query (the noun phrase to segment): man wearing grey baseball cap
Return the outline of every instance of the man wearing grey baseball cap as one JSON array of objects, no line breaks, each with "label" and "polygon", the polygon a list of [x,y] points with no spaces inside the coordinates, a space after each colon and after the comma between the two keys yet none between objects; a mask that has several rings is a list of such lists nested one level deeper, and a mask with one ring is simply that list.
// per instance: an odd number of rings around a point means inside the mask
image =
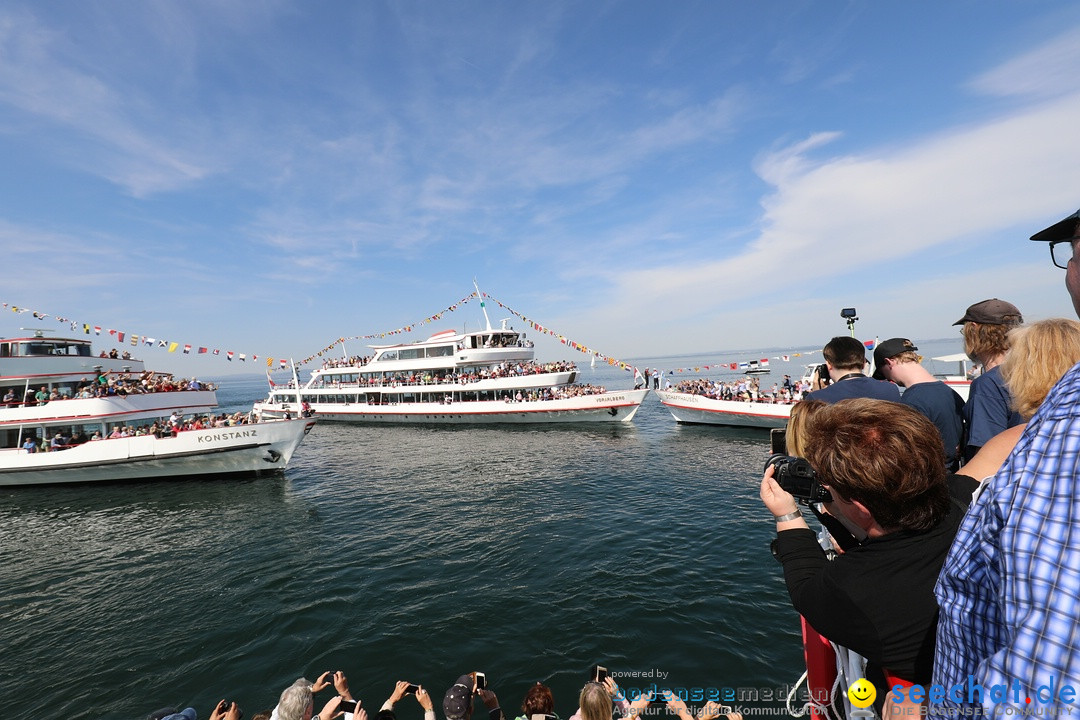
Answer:
[{"label": "man wearing grey baseball cap", "polygon": [[976,362],[981,363],[984,372],[972,382],[964,409],[964,418],[967,429],[967,439],[964,452],[965,461],[970,460],[983,445],[998,433],[1023,422],[1021,415],[1011,408],[1011,396],[1001,377],[999,366],[1009,348],[1008,331],[1024,323],[1020,311],[1011,303],[993,297],[970,306],[962,318],[953,324],[963,326],[961,332],[964,338],[965,352]]}]

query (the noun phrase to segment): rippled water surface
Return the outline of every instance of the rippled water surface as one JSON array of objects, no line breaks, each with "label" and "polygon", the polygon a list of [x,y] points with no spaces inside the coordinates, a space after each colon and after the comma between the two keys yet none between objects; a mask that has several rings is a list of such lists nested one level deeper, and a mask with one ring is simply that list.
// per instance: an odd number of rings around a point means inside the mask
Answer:
[{"label": "rippled water surface", "polygon": [[[365,706],[377,709],[399,678],[426,684],[438,698],[462,671],[484,670],[511,718],[530,683],[541,680],[552,686],[559,715],[571,715],[587,667],[598,661],[617,671],[661,670],[675,687],[774,687],[795,681],[802,671],[798,625],[768,546],[774,528],[756,495],[769,437],[764,431],[677,425],[651,394],[632,425],[438,428],[317,424],[282,477],[248,481],[204,480],[0,490],[0,684],[6,696],[4,718],[139,718],[162,705],[193,705],[204,719],[220,697],[236,699],[248,717],[275,704],[278,693],[296,678],[342,668]],[[225,405],[244,409],[264,393],[258,382],[229,380],[218,395]],[[627,376],[598,371],[609,387],[627,387]],[[401,705],[402,719],[422,717],[417,705]]]}]

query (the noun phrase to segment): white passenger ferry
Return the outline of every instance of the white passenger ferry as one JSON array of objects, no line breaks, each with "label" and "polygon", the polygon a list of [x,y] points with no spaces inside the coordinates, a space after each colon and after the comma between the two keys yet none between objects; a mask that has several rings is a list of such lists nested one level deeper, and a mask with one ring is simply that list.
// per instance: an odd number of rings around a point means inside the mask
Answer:
[{"label": "white passenger ferry", "polygon": [[657,396],[677,422],[691,424],[706,424],[770,428],[786,426],[793,405],[789,403],[770,403],[716,399],[703,395],[664,390],[656,390]]},{"label": "white passenger ferry", "polygon": [[[794,403],[779,403],[720,399],[698,394],[667,390],[656,390],[657,396],[677,422],[691,424],[707,424],[749,427],[774,428],[786,426]],[[938,375],[940,379],[959,394],[963,400],[967,400],[970,383],[966,378],[966,368],[961,368],[960,375]],[[812,380],[816,365],[807,365],[802,380],[807,383]],[[956,361],[967,360],[963,354],[932,358],[941,361]]]},{"label": "white passenger ferry", "polygon": [[579,375],[575,364],[567,362],[535,363],[533,344],[503,321],[501,329],[492,329],[489,320],[485,330],[471,332],[441,331],[420,342],[372,346],[373,356],[362,360],[345,361],[316,370],[297,396],[295,387],[273,387],[266,401],[255,404],[255,411],[265,417],[296,416],[310,410],[322,421],[455,424],[468,423],[630,422],[647,394],[648,389],[611,391],[575,383]]},{"label": "white passenger ferry", "polygon": [[[210,419],[218,405],[214,388],[194,382],[174,382],[170,376],[147,373],[141,360],[92,354],[90,340],[48,336],[36,330],[31,337],[0,338],[0,486],[128,480],[205,475],[259,475],[282,471],[315,421],[310,419],[215,426]],[[207,417],[205,428],[171,432],[169,428],[193,417]]]}]

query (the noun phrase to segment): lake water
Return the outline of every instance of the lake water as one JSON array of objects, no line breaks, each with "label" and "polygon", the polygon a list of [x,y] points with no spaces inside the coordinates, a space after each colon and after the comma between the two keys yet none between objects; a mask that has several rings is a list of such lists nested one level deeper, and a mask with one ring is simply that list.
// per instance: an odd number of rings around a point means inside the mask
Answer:
[{"label": "lake water", "polygon": [[[766,431],[677,425],[652,394],[630,425],[438,428],[317,424],[283,476],[256,480],[182,480],[147,483],[0,490],[0,680],[5,718],[140,718],[162,705],[194,706],[205,719],[220,698],[235,699],[247,717],[274,706],[280,691],[298,677],[340,668],[369,711],[376,711],[399,679],[425,684],[437,702],[459,674],[484,670],[508,717],[516,715],[528,686],[540,680],[552,687],[560,717],[570,716],[589,665],[599,662],[615,672],[653,675],[619,677],[622,687],[754,688],[760,708],[782,706],[759,698],[795,682],[803,671],[798,621],[768,547],[775,527],[756,495],[769,438]],[[224,408],[245,410],[265,393],[264,381],[225,378],[218,394]],[[633,385],[628,373],[582,363],[583,380],[622,389]],[[717,355],[642,360],[649,367],[686,368],[718,361]],[[788,364],[774,360],[770,381],[802,372],[798,357]],[[422,719],[420,707],[408,699],[397,706],[402,720]],[[959,350],[945,341],[922,352],[940,354]]]}]

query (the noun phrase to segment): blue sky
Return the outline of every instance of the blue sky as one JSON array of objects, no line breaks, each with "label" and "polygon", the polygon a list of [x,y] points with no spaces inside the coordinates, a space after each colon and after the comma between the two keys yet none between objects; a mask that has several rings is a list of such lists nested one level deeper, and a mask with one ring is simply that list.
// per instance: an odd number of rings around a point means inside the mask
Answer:
[{"label": "blue sky", "polygon": [[[817,346],[844,330],[839,308],[857,307],[859,336],[947,337],[968,304],[993,296],[1011,300],[1031,319],[1072,314],[1061,272],[1028,236],[1080,207],[1080,6],[1073,2],[393,2],[8,2],[0,5],[0,223],[4,273],[0,301],[125,332],[263,356],[305,358],[338,338],[389,331],[439,313],[471,292],[474,276],[483,290],[548,328],[618,358],[747,348]],[[209,375],[249,368],[146,348],[148,364],[176,372]],[[480,321],[473,303],[402,340]],[[0,334],[15,335],[28,318],[0,312]],[[545,342],[540,356],[573,355]]]}]

